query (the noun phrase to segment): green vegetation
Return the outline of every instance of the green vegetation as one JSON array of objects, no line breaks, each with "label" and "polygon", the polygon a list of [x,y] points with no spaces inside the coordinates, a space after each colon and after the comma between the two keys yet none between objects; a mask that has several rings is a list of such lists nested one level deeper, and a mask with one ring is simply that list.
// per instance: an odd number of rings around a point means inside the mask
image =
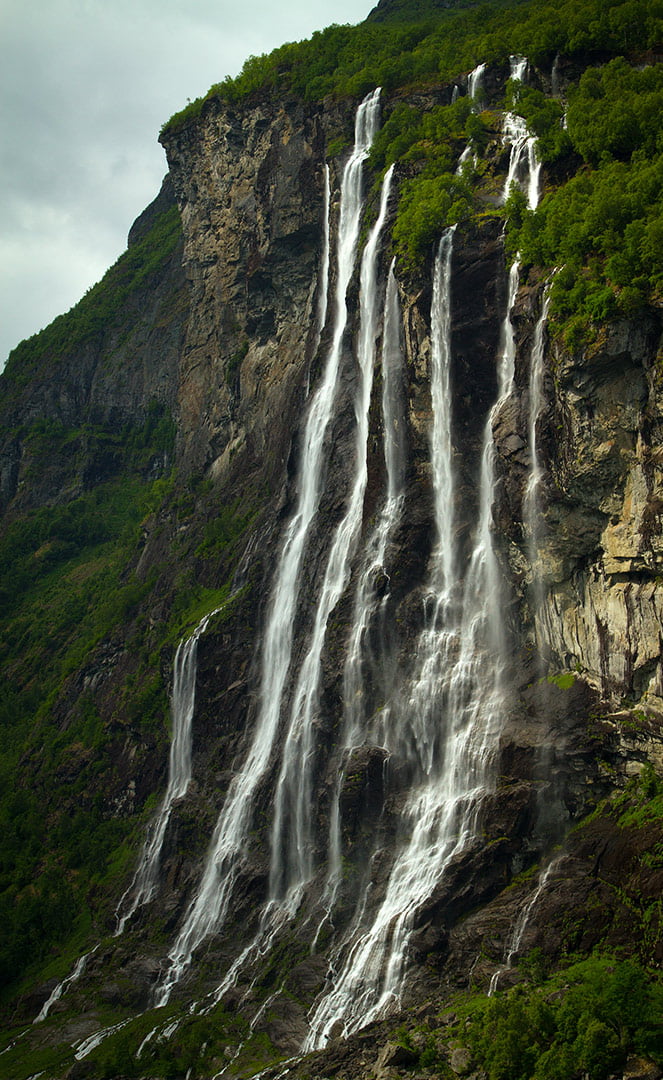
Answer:
[{"label": "green vegetation", "polygon": [[443,1028],[433,1019],[417,1029],[403,1024],[391,1036],[391,1040],[411,1052],[412,1066],[449,1079],[458,1074],[449,1067],[449,1058],[455,1049],[464,1052],[464,1073],[482,1072],[491,1080],[578,1080],[582,1075],[592,1080],[605,1080],[612,1075],[620,1075],[629,1055],[637,1055],[661,1065],[663,1061],[663,1034],[660,1023],[663,1006],[663,986],[658,978],[635,961],[599,954],[570,963],[552,975],[546,972],[542,957],[535,951],[520,963],[520,974],[527,977],[510,989],[488,996],[483,993],[464,993],[449,1003]]},{"label": "green vegetation", "polygon": [[619,814],[618,821],[620,827],[625,828],[633,827],[640,828],[650,822],[661,822],[663,818],[663,782],[657,776],[650,763],[645,763],[641,775],[630,784],[621,796],[616,799],[614,804]]},{"label": "green vegetation", "polygon": [[[537,138],[540,158],[561,181],[549,191],[536,213],[528,212],[523,195],[515,190],[506,207],[511,252],[519,251],[522,263],[557,270],[551,293],[552,328],[564,332],[570,344],[584,341],[599,321],[637,312],[660,299],[663,283],[663,167],[659,117],[663,100],[663,65],[637,69],[631,61],[663,39],[663,3],[659,0],[498,0],[479,5],[444,7],[403,0],[391,18],[371,20],[357,26],[332,26],[303,42],[287,44],[267,55],[249,58],[239,76],[216,85],[163,126],[165,137],[200,114],[206,102],[295,94],[311,101],[329,96],[358,98],[378,84],[387,94],[432,85],[450,85],[479,62],[505,65],[511,53],[520,53],[548,72],[556,56],[604,65],[587,69],[570,95],[564,126],[562,105],[534,87],[508,83],[506,106],[522,115]],[[397,161],[400,169],[400,199],[392,241],[402,269],[416,270],[445,226],[486,211],[485,163],[480,157],[494,133],[494,117],[470,112],[467,100],[423,112],[398,101],[396,96],[371,154],[373,168],[380,170]],[[457,176],[454,163],[467,142],[479,156],[478,167]],[[340,137],[330,144],[330,154],[343,145]]]},{"label": "green vegetation", "polygon": [[482,118],[472,113],[468,99],[464,97],[449,106],[438,106],[425,113],[404,104],[397,104],[376,137],[371,153],[371,161],[376,169],[385,168],[398,160],[413,172],[401,185],[398,213],[393,232],[394,246],[402,265],[411,270],[417,267],[445,227],[468,217],[472,212],[475,201],[472,181],[473,168],[469,166],[458,176],[452,165],[458,147],[468,143],[478,149],[485,145],[486,131]]},{"label": "green vegetation", "polygon": [[23,386],[46,363],[51,372],[60,360],[86,344],[99,341],[123,312],[123,308],[130,296],[140,287],[149,287],[149,283],[175,249],[181,237],[179,213],[176,207],[171,207],[160,214],[146,235],[127,250],[107,272],[100,282],[90,288],[80,302],[67,313],[57,317],[46,329],[20,343],[9,356],[4,374],[6,383]]},{"label": "green vegetation", "polygon": [[[101,447],[109,456],[118,474],[68,502],[32,511],[6,526],[0,544],[0,594],[5,615],[0,660],[3,685],[0,707],[0,987],[13,984],[27,966],[48,956],[54,943],[64,941],[87,917],[87,890],[99,887],[128,828],[113,816],[96,780],[113,737],[91,694],[77,692],[64,728],[52,712],[73,674],[83,667],[101,641],[133,622],[152,584],[127,569],[143,517],[159,506],[169,485],[168,479],[144,479],[142,474],[154,459],[171,453],[175,429],[169,416],[155,403],[143,425],[115,436],[100,429],[69,430],[42,421],[23,434],[37,466],[55,450],[72,461]],[[162,680],[153,673],[151,681],[144,681],[132,703],[143,725],[162,724],[168,707]],[[61,805],[45,816],[53,776],[64,782],[66,795]],[[26,770],[31,781],[22,788],[19,779]]]},{"label": "green vegetation", "polygon": [[[72,495],[7,520],[0,542],[0,595],[4,616],[0,660],[0,992],[6,996],[44,965],[63,957],[62,976],[79,953],[93,918],[110,919],[117,882],[126,876],[153,807],[148,802],[135,815],[119,814],[109,791],[124,790],[116,763],[129,730],[147,753],[157,748],[163,762],[169,729],[168,672],[176,644],[207,612],[222,607],[217,619],[229,619],[249,587],[229,599],[229,584],[241,540],[257,511],[240,499],[227,506],[213,506],[210,484],[195,482],[175,494],[171,465],[176,427],[164,406],[153,401],[142,424],[115,430],[89,424],[73,429],[45,419],[15,433],[36,483],[58,462],[53,489]],[[157,530],[157,514],[186,524],[184,541],[138,576],[135,567],[147,518]],[[166,617],[150,625],[146,612],[159,596]]]},{"label": "green vegetation", "polygon": [[552,291],[553,311],[572,340],[584,336],[592,323],[622,315],[630,315],[659,300],[663,283],[663,144],[660,131],[660,114],[663,103],[663,66],[636,70],[619,57],[603,67],[587,69],[570,99],[567,117],[569,145],[584,164],[570,180],[548,194],[535,214],[525,209],[521,198],[515,196],[508,208],[513,249],[519,249],[525,262],[562,268],[555,274]]},{"label": "green vegetation", "polygon": [[621,1071],[629,1054],[637,1053],[663,1064],[663,1032],[659,1021],[663,1011],[663,986],[635,961],[596,956],[573,964],[537,985],[520,984],[507,992],[469,1002],[458,1010],[463,1019],[457,1030],[459,1037],[491,1080],[571,1080],[584,1074],[592,1080],[602,1080]]},{"label": "green vegetation", "polygon": [[[235,1013],[216,1006],[207,1016],[191,1015],[180,1018],[175,1031],[165,1038],[162,1033],[176,1014],[167,1009],[153,1010],[137,1016],[108,1037],[87,1057],[81,1073],[97,1080],[114,1080],[120,1075],[128,1080],[138,1077],[157,1077],[161,1080],[180,1080],[192,1069],[196,1075],[214,1075],[229,1063],[224,1051],[229,1047],[238,1052],[233,1058],[233,1075],[240,1077],[254,1076],[260,1069],[283,1058],[265,1035],[251,1030],[248,1023]],[[71,1045],[58,1045],[28,1049],[20,1044],[20,1037],[15,1049],[3,1054],[3,1079],[8,1080],[25,1080],[25,1076],[44,1070],[48,1076],[64,1076],[73,1063]],[[99,1019],[100,1026],[107,1027],[126,1019],[107,1008]],[[135,1054],[140,1045],[144,1043],[139,1059]]]},{"label": "green vegetation", "polygon": [[565,672],[547,676],[547,682],[556,686],[562,690],[567,690],[572,689],[576,681],[576,676],[574,672]]},{"label": "green vegetation", "polygon": [[432,11],[415,2],[402,5],[396,20],[383,22],[368,21],[354,27],[335,25],[314,34],[310,40],[281,46],[268,55],[249,57],[240,75],[213,86],[207,95],[173,116],[163,127],[165,137],[200,114],[206,102],[216,99],[231,102],[253,95],[293,93],[310,100],[321,100],[328,95],[358,98],[379,84],[387,92],[400,88],[450,82],[479,63],[505,63],[511,53],[524,53],[536,64],[551,64],[557,52],[566,56],[621,55],[626,50],[646,49],[660,41],[661,0],[532,0],[493,0],[467,9],[457,5]]}]

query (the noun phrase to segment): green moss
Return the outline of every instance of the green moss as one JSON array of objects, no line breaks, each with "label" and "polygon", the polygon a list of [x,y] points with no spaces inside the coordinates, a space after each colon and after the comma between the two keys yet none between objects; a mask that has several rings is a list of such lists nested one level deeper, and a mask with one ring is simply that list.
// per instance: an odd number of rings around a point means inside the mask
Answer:
[{"label": "green moss", "polygon": [[651,822],[663,820],[663,782],[656,774],[651,763],[646,762],[640,775],[614,803],[619,813],[618,822],[621,828],[641,828]]},{"label": "green moss", "polygon": [[573,672],[565,672],[554,675],[547,676],[547,681],[549,684],[557,686],[560,690],[569,690],[573,688],[576,682],[577,675]]}]

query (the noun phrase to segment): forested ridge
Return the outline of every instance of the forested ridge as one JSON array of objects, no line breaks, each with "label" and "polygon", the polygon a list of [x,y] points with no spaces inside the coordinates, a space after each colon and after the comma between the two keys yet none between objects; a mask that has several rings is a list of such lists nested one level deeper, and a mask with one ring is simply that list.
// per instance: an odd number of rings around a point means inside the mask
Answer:
[{"label": "forested ridge", "polygon": [[[404,24],[410,5],[397,6],[392,24],[388,9],[382,23],[368,21],[356,27],[333,26],[300,43],[285,45],[267,55],[249,58],[239,76],[224,81],[167,121],[165,135],[198,115],[209,99],[235,101],[267,94],[291,92],[310,100],[361,96],[377,84],[396,97],[422,87],[450,83],[480,63],[504,65],[512,53],[525,55],[538,68],[550,74],[558,57],[581,75],[565,87],[564,104],[535,86],[507,89],[506,106],[524,118],[538,139],[539,154],[550,170],[551,185],[534,220],[523,212],[519,195],[507,207],[512,251],[518,249],[526,261],[549,269],[564,266],[553,285],[553,310],[579,341],[592,321],[635,312],[657,298],[661,282],[661,79],[659,59],[663,10],[658,0],[514,3],[501,1],[458,10],[454,7],[425,12],[427,21]],[[407,266],[421,260],[440,228],[486,210],[481,161],[457,177],[452,168],[459,146],[467,143],[480,151],[496,128],[495,103],[479,115],[463,100],[425,112],[395,103],[372,154],[377,169],[398,160],[416,174],[404,186],[395,236],[396,251]]]}]

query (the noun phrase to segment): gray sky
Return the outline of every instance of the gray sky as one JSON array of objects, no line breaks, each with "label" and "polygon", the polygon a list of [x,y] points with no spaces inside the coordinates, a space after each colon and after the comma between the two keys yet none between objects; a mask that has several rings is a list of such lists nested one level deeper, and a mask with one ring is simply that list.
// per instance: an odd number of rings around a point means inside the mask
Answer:
[{"label": "gray sky", "polygon": [[124,250],[130,224],[157,193],[167,165],[157,138],[161,123],[228,74],[235,75],[248,55],[264,53],[287,41],[299,40],[332,23],[362,22],[376,0],[221,0],[0,0],[0,347],[0,369],[12,347],[76,303]]}]

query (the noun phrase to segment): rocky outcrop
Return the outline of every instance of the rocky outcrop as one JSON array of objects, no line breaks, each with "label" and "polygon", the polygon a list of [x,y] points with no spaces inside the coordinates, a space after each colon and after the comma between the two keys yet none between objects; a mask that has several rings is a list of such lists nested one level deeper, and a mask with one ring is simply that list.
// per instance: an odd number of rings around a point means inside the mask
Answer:
[{"label": "rocky outcrop", "polygon": [[224,485],[241,461],[262,469],[268,484],[283,476],[293,427],[317,343],[315,312],[323,230],[325,129],[321,112],[294,101],[263,103],[250,110],[211,103],[203,124],[192,125],[167,137],[165,144],[185,234],[184,265],[191,286],[192,310],[179,372],[180,451],[188,469],[208,469]]},{"label": "rocky outcrop", "polygon": [[555,394],[544,424],[549,479],[542,525],[542,543],[538,568],[546,594],[538,619],[541,642],[561,667],[579,669],[608,699],[642,701],[660,712],[663,687],[661,636],[662,595],[659,582],[662,560],[663,471],[658,460],[661,417],[660,384],[657,368],[661,329],[658,319],[650,317],[611,326],[594,346],[574,356],[558,348],[549,355],[550,384]]}]

